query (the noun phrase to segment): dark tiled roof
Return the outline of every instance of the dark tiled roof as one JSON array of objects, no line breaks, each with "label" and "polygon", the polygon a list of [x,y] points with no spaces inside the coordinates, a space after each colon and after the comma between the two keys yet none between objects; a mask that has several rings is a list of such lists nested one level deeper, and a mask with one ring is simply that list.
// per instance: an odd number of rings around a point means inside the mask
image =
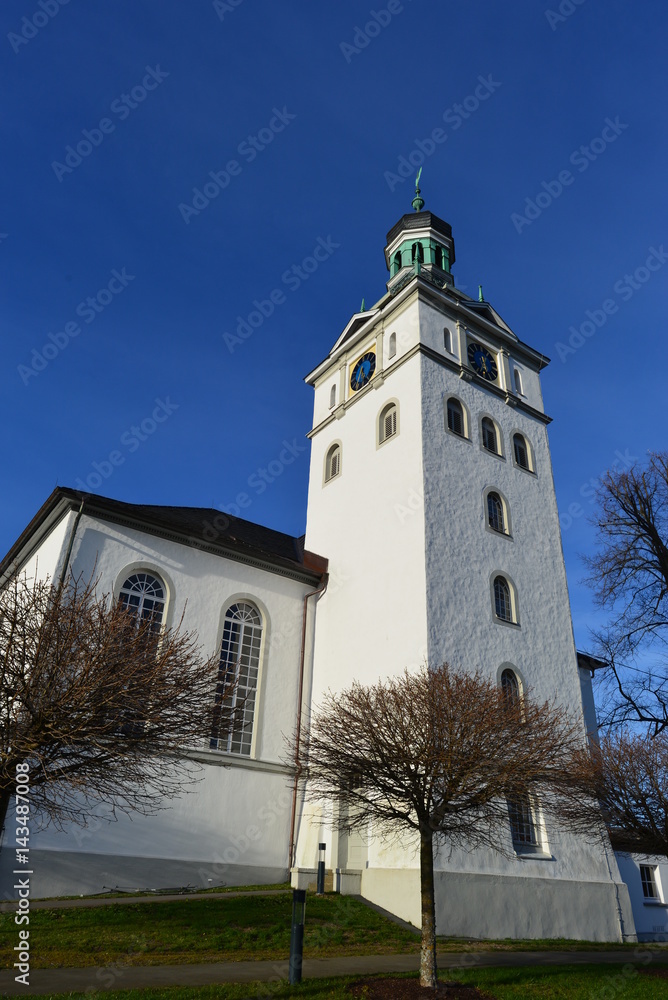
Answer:
[{"label": "dark tiled roof", "polygon": [[[388,245],[403,231],[410,231],[427,227],[452,240],[452,230],[451,225],[429,211],[406,213],[390,230],[387,234],[386,241]],[[452,246],[451,266],[455,261],[454,245],[454,240]]]},{"label": "dark tiled roof", "polygon": [[85,513],[150,532],[195,547],[261,562],[314,577],[320,577],[327,571],[327,560],[304,549],[304,536],[295,537],[210,508],[132,504],[64,487],[57,487],[0,564],[0,572],[5,571],[19,555],[22,548],[59,503],[65,501],[73,509],[79,509],[83,501]]}]

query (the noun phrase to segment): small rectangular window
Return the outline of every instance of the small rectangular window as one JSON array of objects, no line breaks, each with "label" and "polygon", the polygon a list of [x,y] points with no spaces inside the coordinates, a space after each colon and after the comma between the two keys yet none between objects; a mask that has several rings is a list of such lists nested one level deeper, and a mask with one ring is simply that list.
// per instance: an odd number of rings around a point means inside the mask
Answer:
[{"label": "small rectangular window", "polygon": [[661,897],[658,886],[656,875],[657,870],[656,867],[647,865],[640,865],[640,872],[643,895],[645,899],[660,901]]}]

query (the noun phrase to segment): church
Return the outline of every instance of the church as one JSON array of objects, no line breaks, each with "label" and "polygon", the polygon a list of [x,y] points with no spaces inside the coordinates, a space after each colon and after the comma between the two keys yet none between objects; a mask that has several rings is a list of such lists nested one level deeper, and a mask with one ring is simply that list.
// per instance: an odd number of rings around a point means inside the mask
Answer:
[{"label": "church", "polygon": [[[113,888],[209,887],[285,881],[302,888],[314,881],[320,843],[326,843],[326,866],[338,891],[355,893],[420,926],[419,855],[415,846],[333,829],[332,805],[305,803],[285,761],[285,738],[327,691],[379,680],[427,662],[486,673],[500,685],[558,701],[596,727],[587,660],[578,661],[573,634],[540,376],[549,359],[520,339],[482,295],[472,299],[454,285],[455,245],[450,225],[426,209],[417,187],[412,209],[389,230],[385,246],[386,292],[371,308],[354,314],[326,357],[306,378],[314,394],[306,535],[299,539],[210,509],[130,504],[67,488],[56,488],[0,564],[3,581],[12,568],[57,579],[66,572],[100,575],[101,587],[140,613],[146,607],[168,627],[184,616],[185,630],[197,632],[202,646],[238,663],[245,727],[238,733],[216,732],[195,755],[202,766],[201,781],[153,817],[133,816],[60,831],[49,828],[31,838],[34,895],[94,893]],[[484,938],[575,938],[617,942],[636,938],[630,897],[607,837],[594,844],[545,822],[537,801],[508,815],[508,858],[489,850],[463,851],[443,844],[435,860],[437,933]]]}]

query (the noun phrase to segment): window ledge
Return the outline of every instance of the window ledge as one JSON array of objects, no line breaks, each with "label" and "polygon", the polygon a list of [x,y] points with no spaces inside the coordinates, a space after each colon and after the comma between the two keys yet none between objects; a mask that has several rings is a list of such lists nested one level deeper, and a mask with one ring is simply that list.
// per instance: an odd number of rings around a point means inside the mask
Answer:
[{"label": "window ledge", "polygon": [[529,851],[515,850],[516,857],[523,860],[531,860],[554,861],[554,856],[549,853],[541,851]]},{"label": "window ledge", "polygon": [[184,751],[183,755],[201,763],[224,767],[238,767],[274,773],[288,774],[292,769],[282,764],[250,757],[243,755],[230,753],[202,748],[198,749],[189,748]]},{"label": "window ledge", "polygon": [[495,623],[508,627],[515,629],[520,629],[521,626],[518,622],[510,621],[501,618],[494,614],[494,619]]},{"label": "window ledge", "polygon": [[643,899],[643,905],[647,907],[660,908],[668,909],[668,904],[660,900],[655,900]]}]

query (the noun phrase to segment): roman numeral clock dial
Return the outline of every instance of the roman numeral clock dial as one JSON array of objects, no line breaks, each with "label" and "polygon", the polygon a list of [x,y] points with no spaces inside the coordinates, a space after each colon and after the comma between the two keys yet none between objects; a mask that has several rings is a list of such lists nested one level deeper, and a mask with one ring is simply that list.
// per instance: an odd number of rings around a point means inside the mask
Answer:
[{"label": "roman numeral clock dial", "polygon": [[376,362],[376,357],[375,352],[369,351],[357,360],[352,369],[350,379],[350,387],[353,392],[357,391],[364,387],[370,380],[375,372]]},{"label": "roman numeral clock dial", "polygon": [[468,360],[469,364],[477,374],[488,381],[496,381],[498,374],[498,369],[496,361],[490,352],[485,347],[473,342],[469,342],[467,350]]}]

